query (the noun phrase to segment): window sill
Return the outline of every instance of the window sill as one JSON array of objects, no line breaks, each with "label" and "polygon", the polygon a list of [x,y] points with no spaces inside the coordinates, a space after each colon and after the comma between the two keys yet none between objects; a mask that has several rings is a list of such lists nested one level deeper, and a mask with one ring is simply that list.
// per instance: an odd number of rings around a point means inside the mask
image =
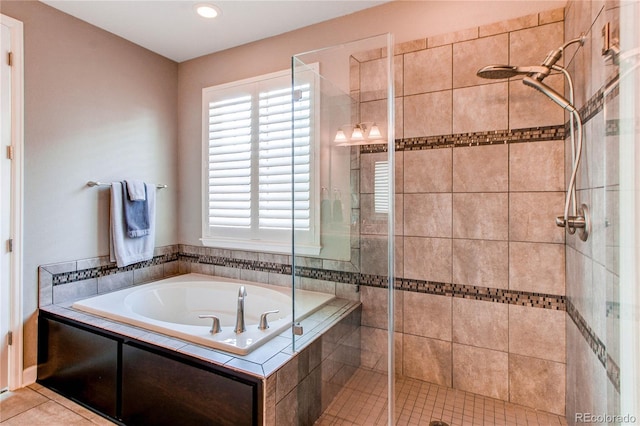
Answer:
[{"label": "window sill", "polygon": [[[219,238],[203,237],[200,240],[204,246],[228,249],[252,251],[285,254],[292,255],[291,243],[283,243],[271,241],[253,240],[239,240],[224,238]],[[312,245],[296,244],[295,251],[295,255],[305,255],[316,256],[320,254],[321,246]]]}]

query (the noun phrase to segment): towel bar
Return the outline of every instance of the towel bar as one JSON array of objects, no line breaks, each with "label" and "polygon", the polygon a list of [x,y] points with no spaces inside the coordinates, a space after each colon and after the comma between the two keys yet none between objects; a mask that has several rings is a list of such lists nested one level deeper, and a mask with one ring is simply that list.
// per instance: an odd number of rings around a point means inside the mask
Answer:
[{"label": "towel bar", "polygon": [[[94,181],[88,181],[86,185],[89,187],[102,186],[109,186],[110,188],[111,184],[109,183],[105,183]],[[169,187],[165,184],[158,184],[156,185],[157,189],[163,189]]]}]

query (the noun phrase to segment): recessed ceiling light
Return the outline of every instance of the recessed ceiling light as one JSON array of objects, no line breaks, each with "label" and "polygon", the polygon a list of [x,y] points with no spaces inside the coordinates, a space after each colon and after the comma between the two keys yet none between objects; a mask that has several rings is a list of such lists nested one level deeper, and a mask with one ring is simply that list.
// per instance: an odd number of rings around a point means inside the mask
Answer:
[{"label": "recessed ceiling light", "polygon": [[202,4],[195,4],[194,8],[197,14],[205,18],[214,18],[221,14],[220,10],[216,5],[210,4],[200,3]]}]

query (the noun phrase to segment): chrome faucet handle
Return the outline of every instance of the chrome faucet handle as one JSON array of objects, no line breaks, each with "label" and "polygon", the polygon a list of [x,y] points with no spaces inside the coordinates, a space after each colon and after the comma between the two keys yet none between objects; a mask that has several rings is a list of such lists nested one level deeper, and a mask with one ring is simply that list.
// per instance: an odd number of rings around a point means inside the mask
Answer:
[{"label": "chrome faucet handle", "polygon": [[215,315],[199,315],[199,318],[211,318],[212,320],[212,326],[210,330],[211,335],[212,334],[216,334],[221,332],[222,330],[221,329],[219,317]]},{"label": "chrome faucet handle", "polygon": [[279,313],[279,310],[273,310],[271,311],[267,311],[261,314],[258,328],[261,330],[265,330],[269,328],[269,325],[267,320],[267,316],[268,314]]}]

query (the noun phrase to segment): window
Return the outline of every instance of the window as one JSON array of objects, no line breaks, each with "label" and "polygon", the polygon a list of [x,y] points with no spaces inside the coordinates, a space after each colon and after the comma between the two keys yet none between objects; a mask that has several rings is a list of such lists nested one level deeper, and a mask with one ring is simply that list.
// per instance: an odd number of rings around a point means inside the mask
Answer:
[{"label": "window", "polygon": [[[296,250],[304,254],[318,254],[320,249],[317,204],[317,192],[314,188],[317,155],[314,151],[313,123],[317,112],[314,79],[296,78],[296,87],[291,90],[291,72],[285,71],[255,78],[203,89],[203,125],[204,185],[203,244],[210,246],[290,253],[291,249],[291,226],[295,219]],[[295,118],[295,132],[292,132],[292,105]]]},{"label": "window", "polygon": [[376,161],[374,165],[374,212],[377,214],[387,214],[389,211],[389,171],[388,160],[383,161]]}]

